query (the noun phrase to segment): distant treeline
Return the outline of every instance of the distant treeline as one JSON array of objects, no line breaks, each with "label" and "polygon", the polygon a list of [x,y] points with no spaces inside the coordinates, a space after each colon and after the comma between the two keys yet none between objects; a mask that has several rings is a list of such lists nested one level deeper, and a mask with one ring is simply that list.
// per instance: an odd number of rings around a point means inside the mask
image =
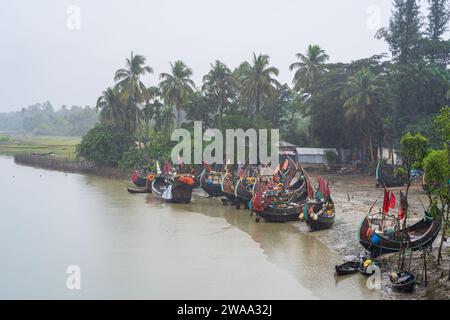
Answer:
[{"label": "distant treeline", "polygon": [[87,133],[89,129],[93,128],[97,122],[98,116],[95,108],[87,106],[83,107],[77,106],[68,107],[64,105],[58,110],[54,109],[50,102],[38,103],[24,108],[20,111],[5,113],[0,113],[0,131],[25,133],[39,135],[72,136],[81,136]]}]

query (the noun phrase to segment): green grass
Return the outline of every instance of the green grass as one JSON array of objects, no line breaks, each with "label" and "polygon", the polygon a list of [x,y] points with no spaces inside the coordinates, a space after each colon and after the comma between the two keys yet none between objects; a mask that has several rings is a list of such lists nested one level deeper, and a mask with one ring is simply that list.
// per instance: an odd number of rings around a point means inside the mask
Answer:
[{"label": "green grass", "polygon": [[42,136],[20,135],[8,135],[10,136],[0,135],[0,154],[13,155],[19,154],[42,153],[48,153],[53,152],[56,157],[71,159],[75,159],[75,147],[81,140],[81,138],[71,137],[58,137]]}]

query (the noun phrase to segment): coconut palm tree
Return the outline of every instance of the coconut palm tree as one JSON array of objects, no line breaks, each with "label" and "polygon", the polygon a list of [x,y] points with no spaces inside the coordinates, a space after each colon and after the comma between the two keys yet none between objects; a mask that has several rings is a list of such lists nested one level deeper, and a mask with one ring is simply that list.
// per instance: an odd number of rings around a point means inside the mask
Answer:
[{"label": "coconut palm tree", "polygon": [[116,71],[114,79],[117,83],[117,85],[120,89],[126,100],[130,97],[134,100],[135,103],[140,103],[144,102],[147,94],[147,90],[140,78],[146,74],[153,74],[153,69],[149,66],[145,65],[146,58],[141,55],[134,55],[132,51],[130,58],[126,58],[126,67],[120,69]]},{"label": "coconut palm tree", "polygon": [[325,63],[328,61],[329,57],[325,52],[320,46],[310,44],[307,51],[306,55],[297,52],[296,56],[299,61],[292,63],[289,68],[291,72],[296,69],[293,80],[294,90],[300,91],[303,90],[313,95],[318,78],[324,70]]},{"label": "coconut palm tree", "polygon": [[120,92],[122,102],[127,106],[127,116],[130,118],[131,130],[135,130],[143,116],[143,115],[139,108],[139,105],[147,100],[148,93],[145,84],[140,80],[143,75],[153,73],[153,69],[149,66],[145,65],[146,58],[141,55],[134,55],[132,51],[130,58],[126,58],[126,67],[116,71],[114,79],[117,82],[116,85]]},{"label": "coconut palm tree", "polygon": [[191,77],[193,73],[191,69],[185,65],[185,63],[179,60],[171,65],[171,73],[161,73],[160,76],[161,81],[159,85],[165,104],[171,107],[175,107],[177,111],[177,126],[181,126],[181,109],[188,95],[194,91],[195,84]]},{"label": "coconut palm tree", "polygon": [[234,83],[235,83],[233,75],[231,71],[225,64],[218,60],[213,64],[211,64],[211,69],[208,74],[203,77],[203,83],[202,90],[212,97],[217,104],[219,116],[218,126],[221,130],[222,124],[223,109],[229,100],[233,97],[234,93]]},{"label": "coconut palm tree", "polygon": [[245,62],[239,66],[239,70],[241,81],[240,85],[241,87],[241,93],[254,104],[257,113],[259,113],[261,108],[262,100],[265,97],[271,96],[276,93],[275,86],[280,84],[273,76],[278,76],[279,71],[276,67],[269,66],[269,56],[260,54],[257,57],[254,52],[252,64]]},{"label": "coconut palm tree", "polygon": [[358,73],[350,78],[348,84],[348,91],[351,97],[344,103],[345,116],[350,121],[354,121],[359,127],[361,133],[367,135],[372,163],[374,160],[372,137],[373,128],[380,124],[380,116],[378,108],[382,97],[381,87],[377,83],[378,77],[373,76],[366,68],[362,68]]},{"label": "coconut palm tree", "polygon": [[120,128],[127,128],[126,110],[125,106],[121,103],[119,95],[115,88],[108,87],[102,94],[98,99],[96,105],[97,112],[99,112],[99,121],[101,125],[113,125]]}]

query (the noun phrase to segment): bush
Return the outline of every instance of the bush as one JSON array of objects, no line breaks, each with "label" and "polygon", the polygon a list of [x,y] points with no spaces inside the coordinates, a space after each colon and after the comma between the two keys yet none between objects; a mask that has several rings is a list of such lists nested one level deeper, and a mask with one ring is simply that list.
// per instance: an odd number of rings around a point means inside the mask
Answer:
[{"label": "bush", "polygon": [[118,163],[122,158],[125,152],[129,150],[134,144],[132,137],[128,134],[116,128],[112,127],[96,126],[87,133],[82,139],[81,143],[76,148],[77,158],[81,157],[88,161],[91,161],[98,165],[117,166]]},{"label": "bush", "polygon": [[4,135],[0,135],[0,143],[6,143],[11,141],[12,140],[11,137]]},{"label": "bush", "polygon": [[145,152],[141,149],[133,149],[124,153],[121,159],[118,163],[118,167],[121,169],[125,169],[138,168],[143,167],[145,164]]}]

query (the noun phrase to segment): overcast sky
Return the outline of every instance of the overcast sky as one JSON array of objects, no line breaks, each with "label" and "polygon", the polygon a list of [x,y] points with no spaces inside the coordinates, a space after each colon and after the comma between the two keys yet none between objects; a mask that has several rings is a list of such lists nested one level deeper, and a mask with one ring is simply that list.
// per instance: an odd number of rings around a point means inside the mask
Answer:
[{"label": "overcast sky", "polygon": [[[145,56],[149,65],[155,70],[155,74],[144,79],[147,85],[156,85],[160,73],[168,71],[170,61],[180,59],[193,69],[195,84],[200,85],[202,77],[215,59],[220,59],[232,69],[245,60],[251,59],[253,51],[270,55],[272,65],[280,69],[279,81],[291,83],[292,74],[287,67],[294,61],[296,52],[304,52],[310,43],[318,44],[325,49],[333,61],[349,61],[388,51],[386,44],[373,38],[377,25],[385,26],[390,16],[391,0],[166,0],[153,1],[149,0],[92,0],[80,1],[42,0],[36,1],[8,0],[3,2],[0,14],[0,66],[2,73],[0,80],[0,111],[18,110],[22,107],[38,102],[51,101],[54,107],[65,105],[93,105],[103,89],[113,84],[113,76],[116,69],[122,67],[131,50]],[[80,8],[79,25],[77,15],[76,8]],[[75,10],[69,10],[75,4]]]}]

